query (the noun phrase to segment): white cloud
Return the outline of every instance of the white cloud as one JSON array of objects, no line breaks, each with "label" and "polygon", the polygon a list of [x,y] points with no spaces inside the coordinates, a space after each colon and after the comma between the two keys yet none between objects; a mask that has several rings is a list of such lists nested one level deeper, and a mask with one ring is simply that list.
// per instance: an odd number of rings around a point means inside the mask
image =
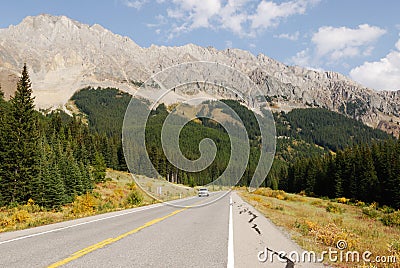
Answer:
[{"label": "white cloud", "polygon": [[309,49],[306,49],[296,53],[296,55],[291,58],[291,64],[292,62],[295,66],[296,65],[308,68],[311,66],[311,59]]},{"label": "white cloud", "polygon": [[155,23],[148,23],[145,25],[149,28],[154,28],[159,27],[166,24],[167,22],[164,16],[160,14],[155,17],[156,21]]},{"label": "white cloud", "polygon": [[243,35],[243,25],[246,21],[248,16],[246,12],[244,7],[248,0],[228,0],[227,4],[221,8],[221,10],[219,14],[221,23],[223,28],[230,30],[234,33],[239,35]]},{"label": "white cloud", "polygon": [[276,2],[262,0],[259,4],[255,14],[251,16],[251,28],[256,29],[263,29],[276,26],[279,24],[280,20],[296,14],[304,14],[309,6],[314,5],[320,1],[314,0],[297,0],[286,2],[279,4],[274,3]]},{"label": "white cloud", "polygon": [[337,61],[343,58],[355,57],[363,54],[366,55],[370,54],[373,48],[372,46],[367,46],[387,32],[385,30],[375,26],[371,26],[367,24],[363,24],[354,29],[344,27],[334,28],[336,27],[327,26],[319,28],[318,32],[313,35],[312,40],[316,47],[316,53],[317,57],[327,57],[333,61]]},{"label": "white cloud", "polygon": [[169,18],[176,19],[182,19],[185,15],[183,11],[178,9],[167,9],[167,15]]},{"label": "white cloud", "polygon": [[350,71],[350,77],[355,80],[368,87],[373,88],[377,90],[400,90],[400,38],[396,44],[394,50],[389,53],[383,58],[378,61],[374,62],[366,62],[360,66],[355,68]]},{"label": "white cloud", "polygon": [[124,3],[127,7],[134,8],[138,10],[140,10],[144,4],[145,5],[148,1],[149,0],[125,0]]},{"label": "white cloud", "polygon": [[[191,31],[198,28],[221,29],[226,29],[241,37],[255,36],[261,31],[271,27],[275,27],[280,23],[282,19],[298,14],[304,14],[308,8],[319,2],[321,0],[292,0],[278,4],[273,1],[268,1],[264,0],[260,1],[248,0],[170,0],[172,5],[168,8],[166,16],[170,19],[170,25],[175,25],[185,31]],[[174,35],[179,34],[177,28],[171,27],[170,32]]]},{"label": "white cloud", "polygon": [[307,49],[299,52],[289,60],[292,63],[300,66],[307,67],[321,68],[321,66],[332,65],[340,65],[344,67],[349,66],[345,60],[357,57],[366,57],[371,55],[374,48],[373,44],[387,31],[375,26],[371,26],[367,24],[363,24],[355,28],[325,26],[319,28],[317,32],[312,35],[311,44]]},{"label": "white cloud", "polygon": [[297,31],[293,34],[283,33],[284,34],[274,35],[275,38],[283,39],[287,39],[291,41],[297,41],[300,35],[299,31]]},{"label": "white cloud", "polygon": [[190,23],[190,28],[194,29],[202,27],[206,28],[210,27],[210,20],[213,16],[217,15],[221,8],[221,0],[205,0],[201,1],[191,0],[173,0],[173,2],[177,8],[168,10],[168,15],[170,18],[179,19],[183,18]]},{"label": "white cloud", "polygon": [[228,48],[232,48],[233,46],[233,45],[232,41],[228,40],[226,41],[225,42],[225,47]]}]

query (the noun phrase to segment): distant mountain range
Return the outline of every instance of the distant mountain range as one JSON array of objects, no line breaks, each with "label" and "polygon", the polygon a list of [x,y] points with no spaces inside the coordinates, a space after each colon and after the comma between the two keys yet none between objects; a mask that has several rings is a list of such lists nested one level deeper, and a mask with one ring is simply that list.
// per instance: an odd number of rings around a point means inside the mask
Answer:
[{"label": "distant mountain range", "polygon": [[87,86],[116,87],[128,92],[134,92],[140,83],[147,80],[153,74],[171,66],[181,63],[202,60],[222,63],[246,73],[267,95],[272,109],[288,111],[294,108],[320,107],[339,112],[360,120],[370,126],[381,129],[398,136],[400,132],[400,91],[376,91],[365,87],[340,74],[332,72],[321,72],[294,66],[288,66],[261,54],[256,56],[247,51],[236,49],[218,50],[212,47],[205,48],[191,44],[179,47],[152,46],[148,48],[142,48],[129,38],[115,34],[97,24],[91,26],[75,21],[63,16],[40,15],[33,17],[26,17],[20,24],[0,30],[0,83],[8,98],[15,89],[15,83],[24,63],[28,65],[38,108],[53,108],[63,106],[77,90]]}]

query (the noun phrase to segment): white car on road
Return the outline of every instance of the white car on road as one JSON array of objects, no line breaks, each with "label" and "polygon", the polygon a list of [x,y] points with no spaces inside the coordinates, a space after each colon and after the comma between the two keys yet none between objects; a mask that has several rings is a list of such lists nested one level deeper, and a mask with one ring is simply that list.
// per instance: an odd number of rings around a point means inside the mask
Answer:
[{"label": "white car on road", "polygon": [[207,188],[200,188],[198,192],[198,195],[199,197],[206,196],[208,197],[209,196],[209,192]]}]

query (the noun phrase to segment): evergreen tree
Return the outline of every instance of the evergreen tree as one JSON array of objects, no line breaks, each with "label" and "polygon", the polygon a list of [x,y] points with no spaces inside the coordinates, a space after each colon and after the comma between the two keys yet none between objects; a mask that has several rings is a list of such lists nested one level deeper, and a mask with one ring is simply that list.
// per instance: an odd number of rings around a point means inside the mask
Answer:
[{"label": "evergreen tree", "polygon": [[22,75],[17,84],[17,89],[15,95],[10,101],[10,110],[5,119],[5,133],[3,138],[7,141],[4,145],[2,159],[3,165],[1,189],[2,197],[4,203],[17,202],[23,202],[28,200],[32,194],[34,190],[32,186],[38,175],[39,165],[38,140],[39,134],[37,128],[37,115],[34,109],[34,99],[32,95],[31,83],[29,77],[26,65],[23,66]]},{"label": "evergreen tree", "polygon": [[364,200],[370,202],[376,201],[380,199],[380,188],[378,183],[378,179],[373,162],[371,150],[367,147],[361,148],[361,156],[362,158],[361,165],[359,168],[359,174],[357,174],[359,178],[358,197],[360,200]]},{"label": "evergreen tree", "polygon": [[94,182],[99,183],[97,182],[102,182],[105,180],[106,172],[106,166],[107,168],[105,161],[103,157],[100,153],[97,152],[95,155],[95,159],[93,167],[92,175],[93,175]]},{"label": "evergreen tree", "polygon": [[60,152],[58,153],[59,157],[58,166],[62,178],[64,183],[65,193],[65,197],[68,202],[72,202],[73,198],[78,195],[82,194],[84,192],[82,180],[82,175],[79,166],[74,157],[71,147],[68,142],[65,150],[59,147]]},{"label": "evergreen tree", "polygon": [[80,160],[79,165],[80,171],[82,175],[82,182],[84,190],[84,192],[91,191],[93,188],[93,181],[91,176],[90,175],[90,170],[88,165],[84,166],[86,165],[81,161]]},{"label": "evergreen tree", "polygon": [[40,171],[40,173],[35,186],[36,192],[33,198],[38,204],[48,208],[57,208],[64,204],[64,197],[65,191],[64,186],[58,166],[56,160],[56,155],[49,144],[47,143],[46,138],[43,138],[41,144]]},{"label": "evergreen tree", "polygon": [[344,165],[343,160],[343,154],[340,150],[337,154],[336,159],[330,159],[329,163],[330,163],[328,168],[327,175],[333,176],[334,183],[335,187],[335,197],[339,198],[343,197],[344,191],[343,178],[342,174],[343,172],[342,170]]}]

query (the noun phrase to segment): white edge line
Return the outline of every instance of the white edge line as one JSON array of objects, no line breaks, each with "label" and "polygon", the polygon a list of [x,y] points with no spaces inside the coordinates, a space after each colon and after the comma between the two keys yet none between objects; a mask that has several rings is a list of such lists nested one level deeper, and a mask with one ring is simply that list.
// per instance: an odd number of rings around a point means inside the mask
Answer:
[{"label": "white edge line", "polygon": [[58,231],[75,227],[104,220],[113,218],[142,211],[158,207],[162,205],[162,203],[149,207],[146,207],[139,210],[137,210],[126,212],[119,214],[106,217],[88,221],[63,227],[58,228],[29,235],[23,236],[8,240],[0,242],[0,245],[3,244],[20,240],[41,235]]},{"label": "white edge line", "polygon": [[[50,230],[23,236],[8,240],[0,242],[0,245],[20,240],[29,238],[46,234],[58,231],[76,227],[79,226],[100,221],[126,215],[151,209],[166,205],[165,203],[158,203],[160,204],[156,204],[149,206],[148,206],[131,211],[125,212],[115,215],[105,217],[88,221],[63,227],[58,228]],[[189,198],[184,201],[191,199],[193,198]],[[176,201],[180,201],[182,200],[178,200]]]},{"label": "white edge line", "polygon": [[230,205],[229,216],[229,222],[228,229],[229,227],[228,244],[228,257],[227,268],[234,268],[234,252],[233,233],[233,226],[232,207],[233,207],[232,196],[230,196],[230,200],[229,207]]}]

